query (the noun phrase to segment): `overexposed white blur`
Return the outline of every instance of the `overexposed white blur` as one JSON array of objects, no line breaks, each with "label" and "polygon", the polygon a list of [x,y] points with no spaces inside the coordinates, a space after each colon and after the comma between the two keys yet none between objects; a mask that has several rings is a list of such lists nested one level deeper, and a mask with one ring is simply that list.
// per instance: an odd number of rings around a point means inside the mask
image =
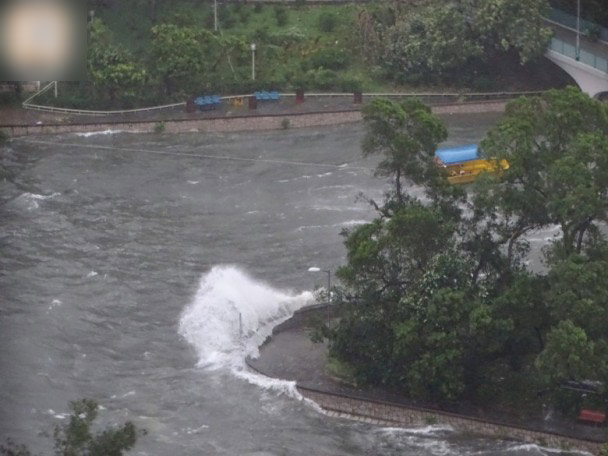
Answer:
[{"label": "overexposed white blur", "polygon": [[86,36],[86,16],[81,4],[66,0],[12,0],[3,3],[0,7],[0,78],[8,80],[69,80],[80,79],[84,73]]}]

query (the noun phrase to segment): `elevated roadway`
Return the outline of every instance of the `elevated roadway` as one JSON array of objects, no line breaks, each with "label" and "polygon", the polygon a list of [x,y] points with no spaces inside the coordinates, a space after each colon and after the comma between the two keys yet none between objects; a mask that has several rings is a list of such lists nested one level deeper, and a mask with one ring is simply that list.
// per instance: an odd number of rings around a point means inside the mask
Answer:
[{"label": "elevated roadway", "polygon": [[594,42],[590,40],[581,33],[578,48],[577,44],[577,32],[568,27],[551,22],[554,31],[554,35],[544,55],[569,74],[584,92],[592,97],[603,98],[608,97],[608,43],[601,41]]}]

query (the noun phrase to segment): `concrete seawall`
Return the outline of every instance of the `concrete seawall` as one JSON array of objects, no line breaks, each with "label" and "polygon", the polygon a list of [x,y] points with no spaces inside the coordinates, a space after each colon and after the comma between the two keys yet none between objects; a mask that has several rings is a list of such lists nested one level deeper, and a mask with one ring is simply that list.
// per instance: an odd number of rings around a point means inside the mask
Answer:
[{"label": "concrete seawall", "polygon": [[[148,133],[156,131],[162,123],[162,132],[173,133],[200,132],[205,133],[270,130],[283,129],[288,121],[288,128],[297,128],[334,125],[362,121],[362,115],[359,109],[352,109],[339,111],[302,113],[288,113],[260,115],[211,117],[192,119],[142,120],[130,121],[107,121],[59,123],[20,125],[0,125],[0,130],[10,137],[17,137],[35,135],[89,132],[110,130]],[[462,114],[471,113],[504,112],[506,101],[482,102],[435,105],[431,107],[435,114]]]},{"label": "concrete seawall", "polygon": [[[436,424],[447,425],[458,431],[465,433],[538,444],[544,447],[583,450],[598,455],[604,441],[581,437],[575,432],[561,433],[523,425],[510,423],[506,420],[482,418],[409,403],[404,399],[381,396],[374,392],[358,391],[343,387],[335,382],[322,384],[302,380],[305,376],[282,377],[291,380],[296,379],[296,386],[302,396],[317,403],[328,416],[344,418],[380,425],[409,427]],[[277,338],[279,346],[289,341],[285,337],[292,340],[296,332],[304,330],[315,317],[325,318],[326,305],[316,305],[296,311],[293,317],[273,329],[273,337],[267,341],[268,349],[272,348],[273,338]],[[281,370],[272,365],[279,361],[270,354],[265,363],[248,359],[247,364],[254,370],[269,377],[281,377]],[[290,361],[298,372],[303,369],[298,364],[305,361],[292,353],[290,357],[297,358]],[[264,348],[260,357],[264,359]],[[305,347],[303,353],[309,354]]]}]

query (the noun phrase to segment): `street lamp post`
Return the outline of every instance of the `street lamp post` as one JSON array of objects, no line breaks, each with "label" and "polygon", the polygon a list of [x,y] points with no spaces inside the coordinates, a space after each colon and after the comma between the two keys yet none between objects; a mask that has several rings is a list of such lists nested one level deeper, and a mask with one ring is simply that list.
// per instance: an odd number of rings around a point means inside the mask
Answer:
[{"label": "street lamp post", "polygon": [[252,80],[256,81],[255,80],[255,58],[256,44],[254,43],[251,44],[252,58]]},{"label": "street lamp post", "polygon": [[576,33],[576,49],[575,54],[577,62],[580,58],[580,0],[577,0],[577,12]]},{"label": "street lamp post", "polygon": [[311,267],[307,270],[310,272],[323,272],[327,274],[327,322],[328,330],[330,327],[330,322],[331,316],[330,312],[331,298],[331,270],[323,270],[317,267]]}]

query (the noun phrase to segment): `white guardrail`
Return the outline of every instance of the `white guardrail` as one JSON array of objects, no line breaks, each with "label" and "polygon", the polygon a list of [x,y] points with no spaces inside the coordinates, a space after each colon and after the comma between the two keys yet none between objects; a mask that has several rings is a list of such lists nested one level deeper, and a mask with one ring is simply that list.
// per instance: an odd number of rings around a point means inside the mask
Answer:
[{"label": "white guardrail", "polygon": [[[174,108],[186,105],[186,101],[182,102],[158,106],[124,110],[92,110],[65,108],[33,104],[31,101],[35,98],[51,89],[55,85],[55,81],[53,81],[23,102],[22,108],[50,112],[81,115],[100,116],[118,115],[153,111]],[[408,97],[429,98],[454,98],[459,101],[479,99],[495,99],[510,98],[519,96],[536,95],[543,92],[539,91],[522,91],[520,92],[492,92],[470,93],[413,93],[409,92],[405,93],[401,92],[387,93],[361,93],[365,97],[377,97],[400,98]],[[352,97],[354,93],[305,93],[306,98],[315,97]],[[229,100],[249,97],[253,94],[243,94],[241,95],[233,95],[220,97],[221,100]],[[297,93],[281,93],[280,97],[295,97]]]}]

